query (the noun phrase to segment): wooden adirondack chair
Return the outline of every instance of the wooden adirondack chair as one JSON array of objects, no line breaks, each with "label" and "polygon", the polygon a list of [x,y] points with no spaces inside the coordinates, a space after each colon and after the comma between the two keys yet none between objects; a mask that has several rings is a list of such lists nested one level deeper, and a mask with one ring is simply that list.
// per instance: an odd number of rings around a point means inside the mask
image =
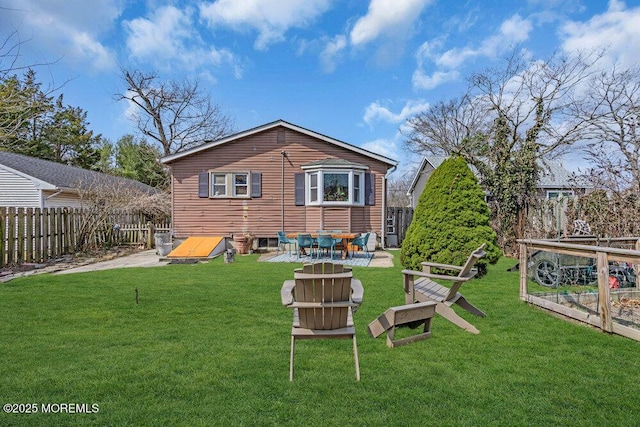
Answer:
[{"label": "wooden adirondack chair", "polygon": [[340,265],[329,263],[306,264],[302,269],[296,269],[294,273],[294,280],[288,280],[284,282],[281,291],[282,304],[294,310],[293,326],[291,332],[290,378],[293,382],[294,370],[294,357],[296,340],[303,339],[352,339],[356,374],[356,379],[360,381],[360,375],[355,328],[353,322],[353,314],[362,301],[363,289],[360,281],[352,277],[352,271]]},{"label": "wooden adirondack chair", "polygon": [[[423,262],[423,271],[403,270],[405,298],[407,305],[415,302],[436,301],[436,312],[448,320],[460,327],[475,334],[479,333],[478,329],[458,315],[451,307],[454,304],[477,316],[483,317],[487,315],[470,303],[466,299],[459,291],[462,284],[474,277],[478,272],[473,267],[477,261],[485,255],[483,244],[473,252],[463,266],[457,266],[428,262]],[[459,271],[457,277],[431,273],[431,267],[443,270]],[[444,286],[432,280],[447,281],[452,282],[450,287]]]}]

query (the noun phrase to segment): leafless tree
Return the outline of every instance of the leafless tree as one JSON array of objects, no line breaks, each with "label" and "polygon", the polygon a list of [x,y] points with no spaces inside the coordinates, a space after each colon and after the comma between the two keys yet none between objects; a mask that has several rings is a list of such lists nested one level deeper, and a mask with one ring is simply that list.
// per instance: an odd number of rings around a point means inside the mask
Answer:
[{"label": "leafless tree", "polygon": [[139,215],[152,222],[162,222],[170,218],[170,197],[167,193],[139,187],[135,181],[106,176],[98,178],[88,175],[86,179],[75,184],[82,203],[83,213],[78,232],[78,241],[76,250],[83,251],[94,249],[99,245],[111,245],[116,243],[113,235],[116,218],[124,213]]},{"label": "leafless tree", "polygon": [[615,68],[598,73],[590,82],[588,95],[584,102],[578,106],[580,116],[589,122],[588,132],[584,135],[587,141],[586,156],[593,166],[587,173],[587,177],[599,188],[605,188],[616,193],[631,191],[640,196],[640,68],[619,70]]},{"label": "leafless tree", "polygon": [[[21,51],[22,46],[30,40],[21,38],[17,28],[0,35],[0,46],[0,146],[5,145],[7,139],[13,138],[27,123],[36,121],[46,108],[45,101],[66,84],[66,81],[59,85],[52,84],[45,88],[31,79],[35,76],[34,68],[55,64],[58,60],[50,62],[45,61],[31,63],[27,65],[20,63]],[[0,7],[0,11],[10,11],[14,9]],[[25,73],[23,78],[18,78],[17,73]]]},{"label": "leafless tree", "polygon": [[389,179],[387,187],[387,205],[390,207],[409,207],[411,201],[407,193],[408,190],[411,183],[413,174],[406,174],[393,177]]},{"label": "leafless tree", "polygon": [[213,102],[209,95],[201,91],[198,81],[191,81],[187,79],[163,81],[154,73],[144,73],[138,70],[133,71],[122,69],[122,77],[127,86],[125,92],[115,96],[120,100],[128,100],[137,107],[132,119],[142,133],[160,145],[165,156],[188,149],[206,141],[218,139],[231,133],[233,128],[232,120],[222,112],[221,107]]},{"label": "leafless tree", "polygon": [[440,102],[409,120],[406,144],[412,151],[433,154],[460,155],[480,173],[481,183],[491,194],[494,201],[492,210],[497,230],[502,236],[501,246],[508,253],[516,238],[523,237],[525,224],[524,213],[534,194],[540,167],[546,157],[560,154],[581,138],[587,121],[575,115],[573,107],[579,100],[584,85],[595,71],[594,65],[601,56],[596,53],[566,57],[557,54],[545,61],[532,61],[515,51],[506,59],[503,67],[490,69],[470,75],[468,92],[458,100]]},{"label": "leafless tree", "polygon": [[487,132],[485,114],[477,103],[473,103],[467,94],[461,98],[438,102],[432,105],[425,111],[411,118],[407,123],[408,127],[406,146],[412,151],[421,154],[425,153],[438,155],[442,154],[449,155],[457,154],[466,158],[476,156],[477,149],[472,142],[477,141],[476,136],[483,135]]}]

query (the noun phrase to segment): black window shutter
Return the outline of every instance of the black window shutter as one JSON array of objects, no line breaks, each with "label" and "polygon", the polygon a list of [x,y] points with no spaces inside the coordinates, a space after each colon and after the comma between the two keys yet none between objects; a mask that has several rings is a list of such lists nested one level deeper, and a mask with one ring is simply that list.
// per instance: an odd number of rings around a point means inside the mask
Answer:
[{"label": "black window shutter", "polygon": [[365,173],[365,205],[375,205],[375,175],[372,173]]},{"label": "black window shutter", "polygon": [[209,196],[209,173],[207,172],[200,172],[198,176],[198,197],[203,198],[208,198]]},{"label": "black window shutter", "polygon": [[294,182],[295,186],[295,206],[305,206],[305,173],[296,173],[294,178],[295,178]]},{"label": "black window shutter", "polygon": [[257,198],[261,197],[261,173],[259,172],[251,172],[251,197],[253,198]]}]

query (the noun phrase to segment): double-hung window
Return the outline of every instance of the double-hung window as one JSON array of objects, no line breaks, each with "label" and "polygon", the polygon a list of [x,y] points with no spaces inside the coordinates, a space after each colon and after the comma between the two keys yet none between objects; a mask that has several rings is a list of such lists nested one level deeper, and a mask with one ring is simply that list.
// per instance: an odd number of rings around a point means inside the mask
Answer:
[{"label": "double-hung window", "polygon": [[211,175],[211,186],[212,184],[211,193],[212,197],[227,197],[227,174],[213,173]]},{"label": "double-hung window", "polygon": [[249,193],[249,173],[233,173],[233,197],[248,197]]},{"label": "double-hung window", "polygon": [[198,174],[198,197],[203,198],[258,198],[262,196],[261,179],[261,172],[238,172],[216,171],[204,171]]}]

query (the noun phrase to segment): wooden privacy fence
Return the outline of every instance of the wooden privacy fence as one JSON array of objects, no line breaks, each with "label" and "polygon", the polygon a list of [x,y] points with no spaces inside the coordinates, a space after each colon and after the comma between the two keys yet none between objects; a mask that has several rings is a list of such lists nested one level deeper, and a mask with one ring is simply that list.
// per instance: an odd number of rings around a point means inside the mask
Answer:
[{"label": "wooden privacy fence", "polygon": [[401,247],[406,234],[406,232],[413,218],[413,209],[406,207],[387,207],[386,224],[386,246],[391,247]]},{"label": "wooden privacy fence", "polygon": [[0,207],[0,266],[29,262],[42,262],[78,251],[81,244],[85,248],[101,248],[124,244],[142,245],[149,248],[153,246],[153,233],[158,232],[170,232],[170,223],[152,224],[144,219],[144,215],[127,212],[118,212],[107,216],[107,220],[98,227],[86,227],[91,218],[89,212],[81,209],[61,208],[30,208]]}]

